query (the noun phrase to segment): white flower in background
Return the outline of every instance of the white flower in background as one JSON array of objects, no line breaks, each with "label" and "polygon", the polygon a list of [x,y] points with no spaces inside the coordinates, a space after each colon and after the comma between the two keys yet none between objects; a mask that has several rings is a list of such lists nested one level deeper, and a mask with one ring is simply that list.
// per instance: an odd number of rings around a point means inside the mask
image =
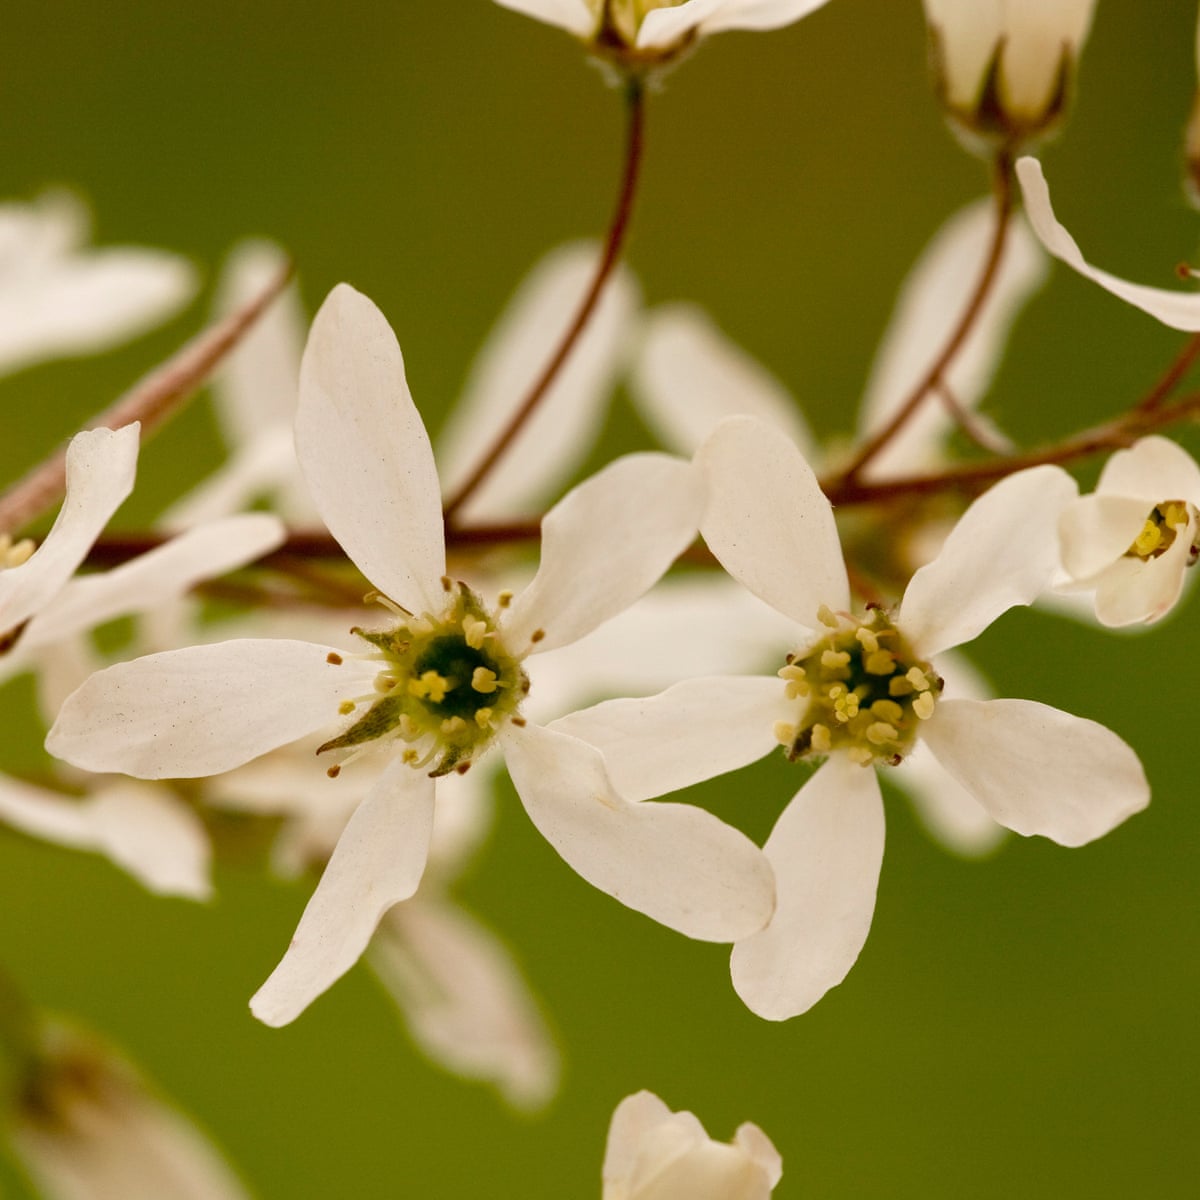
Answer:
[{"label": "white flower in background", "polygon": [[[433,1061],[457,1076],[492,1083],[512,1106],[526,1111],[544,1106],[558,1089],[559,1056],[534,998],[507,946],[452,897],[452,886],[488,834],[493,809],[489,773],[473,771],[464,776],[449,774],[439,785],[428,864],[416,895],[393,906],[383,917],[366,952],[366,961],[393,999],[405,1025],[420,1049]],[[366,764],[353,764],[340,774],[337,790],[313,767],[314,744],[300,744],[274,752],[212,780],[204,789],[206,803],[248,812],[281,815],[286,819],[274,846],[273,860],[279,873],[292,877],[325,867],[348,820],[373,782]]]},{"label": "white flower in background", "polygon": [[0,204],[0,374],[7,374],[44,360],[95,353],[149,330],[181,308],[195,294],[196,274],[184,258],[166,252],[136,247],[86,248],[89,222],[85,206],[67,192],[47,192],[30,204]]},{"label": "white flower in background", "polygon": [[941,100],[956,125],[969,134],[1009,144],[1046,133],[1062,117],[1070,96],[1079,55],[1090,28],[1096,0],[925,0],[925,11],[931,35],[933,58]]},{"label": "white flower in background", "polygon": [[[1188,190],[1193,204],[1200,207],[1200,86],[1198,86],[1194,96],[1185,136],[1185,148]],[[1198,20],[1196,33],[1195,54],[1197,74],[1200,77],[1200,20]]]},{"label": "white flower in background", "polygon": [[1142,439],[1131,448],[1114,453],[1103,469],[1094,493],[1075,500],[1062,514],[1059,525],[1063,566],[1071,579],[1070,589],[1094,590],[1095,615],[1102,624],[1113,627],[1158,620],[1172,608],[1182,593],[1186,570],[1196,563],[1200,498],[1200,467],[1183,449],[1167,439],[1155,436]]},{"label": "white flower in background", "polygon": [[1200,292],[1180,292],[1128,282],[1089,264],[1065,227],[1057,220],[1052,207],[1048,189],[1040,163],[1031,156],[1017,160],[1016,172],[1023,194],[1027,216],[1036,235],[1051,254],[1077,272],[1112,294],[1152,316],[1171,328],[1188,332],[1200,331]]},{"label": "white flower in background", "polygon": [[711,1140],[700,1121],[689,1111],[673,1112],[657,1096],[646,1090],[627,1097],[616,1108],[610,1125],[603,1168],[603,1200],[767,1200],[782,1175],[782,1160],[771,1141],[759,1127],[749,1122],[742,1124],[729,1144]]},{"label": "white flower in background", "polygon": [[45,1200],[246,1200],[248,1193],[207,1137],[185,1116],[156,1093],[129,1063],[95,1040],[56,1024],[41,1030],[42,1041],[30,1065],[15,1109],[9,1116],[13,1149]]},{"label": "white flower in background", "polygon": [[[69,444],[66,459],[66,496],[55,523],[39,548],[26,541],[7,545],[10,566],[0,566],[0,641],[8,641],[8,652],[0,657],[0,681],[26,670],[39,670],[42,704],[49,723],[63,697],[86,677],[75,664],[83,650],[77,643],[80,635],[110,620],[165,605],[201,580],[241,567],[277,546],[283,535],[278,520],[262,513],[238,516],[197,528],[109,572],[78,576],[74,574],[109,519],[133,488],[140,428],[134,424],[115,431],[101,429],[79,433]],[[73,848],[101,852],[154,892],[204,899],[210,894],[208,841],[194,813],[168,790],[127,781],[69,779],[64,782],[85,795],[77,796],[0,775],[0,819],[29,835]]]},{"label": "white flower in background", "polygon": [[612,50],[625,60],[661,61],[679,52],[697,38],[725,30],[771,30],[791,24],[822,7],[828,0],[495,0],[499,4],[561,28],[588,43]]},{"label": "white flower in background", "polygon": [[290,640],[245,640],[158,654],[100,672],[69,699],[46,743],[51,752],[87,769],[120,771],[146,778],[206,776],[231,769],[266,751],[330,727],[341,715],[341,728],[320,747],[336,760],[328,773],[374,749],[390,760],[351,818],[284,959],[251,1004],[257,1016],[273,1025],[290,1021],[358,959],[385,910],[414,894],[424,870],[432,828],[436,777],[465,769],[494,743],[502,748],[517,791],[535,825],[577,873],[624,903],[695,938],[730,941],[764,925],[773,905],[770,869],[752,843],[705,811],[685,805],[634,805],[612,790],[599,752],[571,737],[535,725],[521,715],[527,656],[580,638],[648,590],[693,538],[703,494],[690,464],[655,453],[621,458],[569,493],[543,520],[542,558],[537,574],[520,597],[501,596],[494,608],[445,575],[444,534],[437,475],[427,436],[406,385],[401,351],[384,317],[366,298],[343,284],[332,292],[314,322],[303,362],[296,434],[299,459],[314,500],[335,539],[386,600],[395,624],[361,634],[357,652]]},{"label": "white flower in background", "polygon": [[[775,377],[727,338],[701,310],[690,305],[670,305],[649,312],[630,383],[640,410],[667,450],[693,454],[723,417],[740,414],[758,417],[784,432],[808,460],[816,462],[819,451],[800,414],[800,404]],[[954,213],[929,243],[904,283],[869,376],[859,414],[859,438],[864,440],[883,427],[920,381],[948,338],[968,297],[994,231],[993,205],[983,200]],[[715,648],[723,650],[724,660],[692,667],[691,674],[719,674],[761,669],[778,653],[787,619],[746,593],[735,611],[726,577],[666,583],[612,624],[565,653],[585,651],[589,644],[618,634],[638,636],[630,627],[643,611],[664,610],[662,620],[648,624],[647,645],[658,639],[672,661],[687,662],[684,654],[671,654],[672,632],[711,659]],[[1045,277],[1045,255],[1020,219],[1013,221],[1002,266],[974,327],[947,371],[946,384],[960,411],[973,412],[991,384],[1014,319]],[[898,778],[930,833],[953,852],[976,857],[992,851],[1006,832],[960,787],[921,752]],[[941,397],[932,396],[863,472],[874,481],[937,469],[947,464],[947,439],[956,422]],[[900,560],[894,565],[906,575],[935,554],[945,531],[939,518],[916,543],[899,544],[899,530],[884,550]],[[960,659],[952,669],[964,687],[956,693],[983,700],[988,687]],[[671,589],[686,584],[677,626],[671,624]],[[621,655],[610,645],[611,662],[651,660],[650,653]],[[867,534],[878,558],[879,530],[873,527]],[[706,603],[698,594],[713,588],[714,599]],[[640,692],[631,682],[624,694]]]},{"label": "white flower in background", "polygon": [[789,760],[826,759],[782,814],[765,847],[777,877],[777,909],[768,928],[736,944],[731,965],[736,989],[753,1012],[781,1020],[806,1010],[843,978],[858,956],[869,929],[883,849],[883,805],[873,764],[903,766],[917,743],[997,822],[1023,835],[1039,834],[1071,847],[1101,836],[1148,802],[1148,784],[1134,752],[1108,729],[1041,704],[1017,700],[977,701],[945,693],[940,655],[976,636],[1008,608],[1033,602],[1058,566],[1054,520],[1076,493],[1071,478],[1055,467],[1036,468],[1007,478],[971,505],[934,560],[914,574],[895,617],[877,608],[854,616],[833,514],[808,465],[787,438],[752,418],[731,418],[721,424],[697,456],[712,491],[700,532],[732,576],[796,623],[795,640],[779,676],[693,679],[650,699],[610,701],[550,724],[601,748],[618,791],[644,800],[743,766],[782,744]]}]

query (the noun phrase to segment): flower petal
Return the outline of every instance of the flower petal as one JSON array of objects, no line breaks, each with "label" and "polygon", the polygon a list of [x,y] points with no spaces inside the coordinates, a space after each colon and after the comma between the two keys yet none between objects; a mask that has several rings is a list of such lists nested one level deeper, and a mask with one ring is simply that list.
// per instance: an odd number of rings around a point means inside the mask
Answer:
[{"label": "flower petal", "polygon": [[620,458],[568,493],[543,519],[541,559],[536,577],[514,602],[505,622],[505,638],[518,655],[529,646],[541,651],[568,644],[628,607],[652,587],[695,537],[703,500],[702,485],[689,462],[661,454],[639,453]]},{"label": "flower petal", "polygon": [[[868,437],[885,424],[919,383],[949,337],[975,286],[995,228],[994,203],[983,199],[957,212],[945,223],[922,254],[904,284],[874,363],[861,408],[860,437]],[[1011,221],[1005,253],[990,292],[967,337],[944,375],[953,399],[964,409],[974,409],[990,384],[1016,315],[1046,277],[1046,258],[1022,219]],[[930,398],[867,466],[867,475],[878,478],[933,469],[945,459],[945,439],[954,427],[954,418],[939,398]]]},{"label": "flower petal", "polygon": [[1155,502],[1126,495],[1093,493],[1079,498],[1068,505],[1058,519],[1062,564],[1073,580],[1087,581],[1122,557],[1141,532]]},{"label": "flower petal", "polygon": [[921,654],[927,657],[971,640],[1009,608],[1032,603],[1047,587],[1059,563],[1057,517],[1076,496],[1076,484],[1061,468],[1041,465],[1009,476],[974,501],[961,517],[936,558],[915,573],[903,597],[899,623]]},{"label": "flower petal", "polygon": [[349,660],[334,666],[326,658],[337,650],[311,643],[278,639],[245,639],[158,653],[100,671],[68,698],[46,740],[47,750],[59,758],[96,772],[119,772],[143,778],[201,777],[227,770],[335,721],[339,703],[370,688],[371,667]]},{"label": "flower petal", "polygon": [[590,746],[556,731],[530,725],[523,729],[509,728],[502,735],[508,768],[530,819],[566,862],[586,880],[624,904],[688,936],[706,941],[730,941],[763,927],[772,912],[774,892],[770,869],[760,851],[743,835],[704,810],[686,804],[630,803],[618,794],[607,777],[601,753]]},{"label": "flower petal", "polygon": [[542,1108],[557,1090],[560,1068],[559,1056],[535,1000],[508,949],[498,937],[461,908],[419,896],[390,910],[384,917],[368,950],[368,963],[395,1000],[409,1030],[426,1055],[456,1075],[493,1083],[511,1105],[524,1111]]},{"label": "flower petal", "polygon": [[181,596],[199,583],[245,565],[281,545],[286,533],[279,519],[261,512],[225,518],[189,531],[111,571],[71,580],[31,622],[21,640],[26,650],[54,642],[121,616],[143,613]]},{"label": "flower petal", "polygon": [[723,334],[708,315],[697,306],[680,304],[659,307],[647,316],[641,349],[633,368],[631,383],[640,411],[666,449],[691,456],[723,418],[740,414],[757,417],[783,431],[810,458],[816,445],[795,401],[776,378]]},{"label": "flower petal", "polygon": [[734,946],[731,963],[734,987],[751,1011],[769,1020],[784,1020],[808,1010],[831,988],[842,981],[857,959],[870,929],[884,844],[884,813],[875,770],[862,767],[836,754],[821,767],[784,810],[763,849],[776,872],[778,900],[775,914],[767,928]]},{"label": "flower petal", "polygon": [[1127,744],[1102,725],[1032,701],[1006,699],[986,701],[944,700],[921,730],[925,740],[942,765],[985,807],[996,821],[1022,835],[1040,834],[1066,846],[1080,846],[1106,833],[1149,803],[1149,786],[1137,756]]},{"label": "flower petal", "polygon": [[396,602],[415,611],[440,612],[445,603],[439,580],[445,572],[444,538],[439,485],[429,440],[408,389],[401,350],[385,317],[369,299],[343,283],[334,288],[314,319],[302,363],[296,426],[297,455],[312,497],[331,533],[371,583]]},{"label": "flower petal", "polygon": [[823,6],[828,0],[686,0],[685,3],[649,11],[644,18],[637,41],[638,48],[662,47],[671,45],[696,28],[703,35],[726,30],[771,30],[793,23]]},{"label": "flower petal", "polygon": [[1128,282],[1090,265],[1084,258],[1077,244],[1065,228],[1056,219],[1040,163],[1031,156],[1017,160],[1016,171],[1023,192],[1027,214],[1034,231],[1048,251],[1080,274],[1096,283],[1107,291],[1154,317],[1171,328],[1188,332],[1200,331],[1200,293],[1171,291]]},{"label": "flower petal", "polygon": [[1175,442],[1161,436],[1149,436],[1138,440],[1131,448],[1119,450],[1111,455],[1101,473],[1096,489],[1098,493],[1141,498],[1155,504],[1169,499],[1184,500],[1200,506],[1200,468],[1194,459]]},{"label": "flower petal", "polygon": [[42,544],[24,564],[0,571],[0,634],[20,625],[56,594],[76,570],[115,511],[132,490],[136,466],[140,425],[135,423],[117,430],[99,429],[83,432],[72,438],[66,453],[66,494],[61,510]]},{"label": "flower petal", "polygon": [[849,589],[833,512],[812,471],[794,444],[772,427],[748,417],[733,417],[721,422],[697,454],[696,463],[708,481],[710,496],[700,530],[707,544],[729,573],[773,608],[810,629],[816,626],[818,608],[846,609],[849,604]]},{"label": "flower petal", "polygon": [[1120,627],[1141,622],[1152,622],[1165,616],[1177,602],[1182,592],[1193,542],[1196,536],[1196,523],[1193,517],[1165,552],[1144,562],[1135,558],[1120,558],[1096,580],[1095,608],[1097,620],[1108,627]]},{"label": "flower petal", "polygon": [[604,756],[610,782],[626,800],[639,801],[657,797],[745,766],[779,746],[772,729],[778,720],[795,720],[796,702],[786,700],[784,686],[778,678],[760,676],[738,677],[731,676],[686,680],[651,698],[610,700],[554,721],[550,728],[595,746]]},{"label": "flower petal", "polygon": [[[500,460],[460,511],[462,517],[495,520],[516,516],[542,506],[574,472],[595,443],[620,367],[639,295],[630,271],[620,266],[605,286],[595,311],[550,388]],[[504,311],[474,363],[463,394],[439,435],[437,456],[446,494],[454,494],[503,430],[543,370],[570,325],[595,273],[601,249],[591,242],[558,247],[537,264]]]},{"label": "flower petal", "polygon": [[501,6],[564,29],[582,38],[590,37],[595,30],[597,19],[586,0],[495,0]]},{"label": "flower petal", "polygon": [[348,822],[284,957],[249,1003],[256,1018],[275,1028],[289,1023],[358,961],[388,908],[416,893],[426,864],[434,817],[434,780],[395,757]]}]

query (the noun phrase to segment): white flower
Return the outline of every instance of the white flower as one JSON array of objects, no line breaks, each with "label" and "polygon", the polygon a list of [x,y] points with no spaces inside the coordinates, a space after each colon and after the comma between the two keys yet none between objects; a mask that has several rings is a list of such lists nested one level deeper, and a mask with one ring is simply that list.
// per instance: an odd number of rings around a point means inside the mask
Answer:
[{"label": "white flower", "polygon": [[1055,123],[1065,109],[1078,56],[1090,27],[1096,0],[924,0],[933,43],[933,55],[943,102],[952,117],[970,132],[1009,142],[1040,133]]},{"label": "white flower", "polygon": [[169,317],[193,295],[196,285],[195,273],[183,258],[160,251],[132,247],[87,249],[88,219],[84,205],[66,192],[48,192],[31,204],[0,204],[0,374],[6,374],[49,358],[96,353],[149,329]]},{"label": "white flower", "polygon": [[749,1122],[740,1125],[731,1144],[712,1141],[697,1118],[691,1112],[672,1112],[657,1096],[646,1090],[626,1097],[616,1108],[610,1125],[603,1169],[603,1200],[767,1200],[782,1175],[782,1159],[769,1139],[759,1127]]},{"label": "white flower", "polygon": [[736,945],[731,962],[735,987],[753,1012],[779,1020],[805,1011],[849,972],[868,934],[883,847],[883,811],[878,780],[870,764],[898,766],[921,741],[943,770],[999,823],[1023,835],[1040,834],[1070,847],[1098,838],[1148,802],[1148,785],[1134,751],[1102,726],[1029,701],[943,698],[940,654],[975,637],[1006,609],[1034,601],[1057,568],[1054,519],[1076,493],[1072,480],[1058,468],[1043,467],[1013,475],[969,507],[936,558],[913,575],[895,618],[879,609],[854,617],[833,514],[811,471],[790,441],[750,418],[731,418],[719,426],[697,456],[713,492],[701,529],[709,546],[733,576],[796,623],[794,648],[777,677],[694,679],[651,699],[608,702],[551,724],[603,749],[615,785],[637,800],[660,795],[749,763],[781,743],[790,759],[826,758],[781,816],[764,849],[777,872],[778,904],[770,926]]},{"label": "white flower", "polygon": [[23,1088],[11,1131],[13,1149],[46,1200],[244,1200],[249,1195],[213,1145],[184,1115],[156,1095],[133,1067],[108,1048],[63,1027],[52,1026],[45,1030]]},{"label": "white flower", "polygon": [[323,520],[359,569],[389,600],[395,624],[362,634],[358,652],[289,640],[246,640],[149,656],[96,675],[69,699],[46,744],[52,753],[91,770],[118,770],[146,778],[212,775],[330,725],[342,713],[342,728],[321,748],[344,762],[376,748],[391,752],[390,761],[351,818],[283,961],[252,1002],[255,1013],[272,1025],[288,1022],[357,960],[386,909],[414,894],[423,873],[431,834],[436,777],[466,768],[493,743],[500,746],[526,810],[543,835],[577,872],[624,903],[694,937],[729,941],[764,925],[773,905],[770,870],[750,842],[708,813],[690,806],[631,804],[611,788],[600,753],[574,738],[533,724],[520,714],[526,656],[578,639],[647,591],[693,537],[703,495],[689,463],[652,453],[618,460],[567,495],[544,519],[541,564],[528,589],[489,608],[465,586],[447,579],[439,483],[427,437],[407,387],[399,345],[383,317],[367,299],[345,285],[335,289],[315,319],[303,362],[296,436],[301,466]]},{"label": "white flower", "polygon": [[1179,292],[1128,282],[1089,264],[1065,227],[1056,219],[1040,163],[1032,157],[1023,157],[1016,162],[1016,173],[1022,189],[1028,219],[1035,233],[1049,252],[1077,272],[1119,298],[1153,316],[1170,328],[1190,332],[1200,331],[1200,292]]},{"label": "white flower", "polygon": [[638,58],[652,61],[669,57],[698,37],[725,30],[771,30],[790,24],[821,8],[828,0],[496,0],[498,4],[564,29],[587,42],[609,46]]},{"label": "white flower", "polygon": [[1186,569],[1196,562],[1200,497],[1200,468],[1186,452],[1169,440],[1155,436],[1142,439],[1129,449],[1118,451],[1107,461],[1093,494],[1079,498],[1062,513],[1059,526],[1063,564],[1072,581],[1071,590],[1094,589],[1095,615],[1102,624],[1116,626],[1159,620],[1174,606],[1182,591]]}]

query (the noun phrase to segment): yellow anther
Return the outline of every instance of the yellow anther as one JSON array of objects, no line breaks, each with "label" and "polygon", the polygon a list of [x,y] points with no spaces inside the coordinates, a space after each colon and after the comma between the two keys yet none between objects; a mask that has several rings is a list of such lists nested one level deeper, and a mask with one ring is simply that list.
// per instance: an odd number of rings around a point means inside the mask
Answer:
[{"label": "yellow anther", "polygon": [[875,746],[882,746],[897,739],[897,730],[889,723],[880,721],[870,724],[865,732],[866,739]]},{"label": "yellow anther", "polygon": [[416,764],[420,757],[419,752],[412,748],[407,748],[402,753],[401,758],[404,763],[411,766]]},{"label": "yellow anther", "polygon": [[879,648],[877,636],[871,631],[864,627],[859,627],[855,635],[863,650],[869,653],[877,652]]},{"label": "yellow anther", "polygon": [[474,717],[475,721],[480,728],[490,728],[492,722],[493,712],[493,708],[486,706],[477,710]]},{"label": "yellow anther", "polygon": [[836,669],[848,666],[850,661],[850,656],[848,652],[831,650],[828,649],[822,652],[821,659],[821,665],[828,669]]},{"label": "yellow anther", "polygon": [[935,708],[935,700],[932,692],[926,691],[916,698],[912,704],[913,711],[920,720],[927,720],[932,716]]},{"label": "yellow anther", "polygon": [[350,700],[346,700],[339,704],[338,709],[339,714],[344,715],[348,715],[354,712],[356,706],[354,702]]},{"label": "yellow anther", "polygon": [[488,668],[480,666],[474,669],[471,682],[471,686],[473,690],[482,694],[490,694],[498,689],[497,674]]},{"label": "yellow anther", "polygon": [[774,738],[782,745],[789,746],[794,742],[797,732],[795,726],[786,721],[781,720],[775,722],[772,730]]},{"label": "yellow anther", "polygon": [[778,676],[786,682],[785,694],[788,699],[794,699],[809,695],[810,687],[806,680],[806,673],[803,667],[793,664],[788,664],[777,672]]},{"label": "yellow anther", "polygon": [[1164,520],[1167,525],[1173,528],[1177,528],[1186,524],[1188,520],[1187,504],[1179,501],[1171,501],[1162,509]]},{"label": "yellow anther", "polygon": [[453,716],[442,721],[440,728],[442,733],[448,735],[459,733],[467,727],[465,721],[460,716]]},{"label": "yellow anther", "polygon": [[847,754],[851,761],[859,765],[865,766],[870,764],[874,758],[873,753],[865,747],[859,746],[852,746],[847,750]]},{"label": "yellow anther", "polygon": [[881,720],[894,724],[900,724],[903,719],[904,711],[901,705],[891,700],[881,699],[871,703],[870,710],[872,714]]},{"label": "yellow anther", "polygon": [[817,616],[820,623],[832,629],[837,629],[840,624],[839,617],[826,605],[822,604],[818,610]]},{"label": "yellow anther", "polygon": [[794,681],[806,678],[806,672],[804,668],[793,663],[790,663],[777,671],[777,676],[786,681]]},{"label": "yellow anther", "polygon": [[813,750],[819,753],[826,753],[830,751],[832,743],[830,729],[822,724],[815,724],[811,731],[811,745]]},{"label": "yellow anther", "polygon": [[917,692],[925,692],[930,689],[931,683],[925,674],[919,667],[913,666],[908,671],[905,677]]},{"label": "yellow anther", "polygon": [[499,593],[497,599],[497,606],[501,609],[506,609],[510,606],[514,596],[513,592],[509,590],[504,590]]},{"label": "yellow anther", "polygon": [[434,670],[425,671],[419,678],[409,680],[407,687],[408,692],[418,698],[427,699],[434,703],[440,703],[444,700],[446,692],[451,689],[450,681]]},{"label": "yellow anther", "polygon": [[834,697],[834,718],[841,723],[847,723],[859,713],[859,698],[855,693],[850,692],[845,694]]},{"label": "yellow anther", "polygon": [[905,676],[895,676],[889,680],[888,687],[889,695],[893,697],[903,697],[909,695],[915,690],[910,680]]},{"label": "yellow anther", "polygon": [[487,630],[487,622],[467,615],[463,617],[462,625],[465,641],[470,648],[478,650],[482,649]]},{"label": "yellow anther", "polygon": [[873,675],[884,676],[892,674],[896,669],[896,661],[894,655],[889,650],[877,650],[866,655],[863,665],[866,672]]},{"label": "yellow anther", "polygon": [[29,560],[35,549],[35,543],[30,539],[23,539],[14,543],[9,534],[0,535],[0,569],[17,567]]},{"label": "yellow anther", "polygon": [[1133,543],[1133,549],[1136,555],[1143,558],[1149,558],[1162,544],[1164,539],[1161,527],[1152,518],[1146,520],[1142,529]]}]

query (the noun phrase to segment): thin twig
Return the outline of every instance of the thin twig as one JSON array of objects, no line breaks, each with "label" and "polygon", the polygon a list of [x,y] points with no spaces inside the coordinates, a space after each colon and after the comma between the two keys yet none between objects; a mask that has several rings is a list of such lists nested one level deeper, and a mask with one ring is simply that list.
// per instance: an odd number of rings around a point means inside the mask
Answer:
[{"label": "thin twig", "polygon": [[998,276],[1006,245],[1013,203],[1010,155],[1002,150],[993,163],[993,190],[995,213],[995,229],[979,279],[960,318],[939,354],[923,377],[886,424],[864,443],[844,470],[842,477],[847,485],[853,484],[864,468],[896,435],[930,394],[936,391],[979,318]]},{"label": "thin twig", "polygon": [[[258,296],[202,332],[87,424],[86,428],[118,429],[140,420],[142,440],[178,411],[197,393],[215,369],[242,340],[290,280],[294,271],[290,263]],[[65,489],[66,449],[64,445],[0,496],[0,531],[18,532],[63,497]]]},{"label": "thin twig", "polygon": [[1153,411],[1163,404],[1187,374],[1200,354],[1200,333],[1195,333],[1188,340],[1180,352],[1136,407],[1142,411]]},{"label": "thin twig", "polygon": [[644,93],[641,78],[630,78],[626,88],[628,124],[624,165],[617,200],[596,272],[569,328],[522,403],[501,433],[464,482],[446,502],[444,511],[448,526],[465,502],[476,492],[515,439],[553,384],[594,313],[601,295],[619,260],[630,222],[644,149]]}]

